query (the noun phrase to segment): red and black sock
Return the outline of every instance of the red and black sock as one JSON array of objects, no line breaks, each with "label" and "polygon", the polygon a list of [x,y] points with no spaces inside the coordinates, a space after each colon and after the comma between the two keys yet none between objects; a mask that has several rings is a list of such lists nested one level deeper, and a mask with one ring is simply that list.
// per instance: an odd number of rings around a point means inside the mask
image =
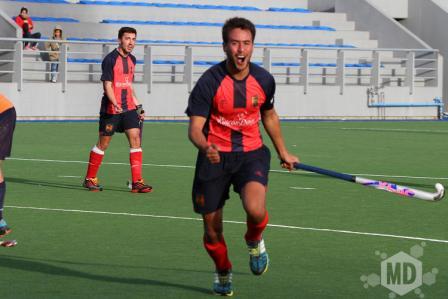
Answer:
[{"label": "red and black sock", "polygon": [[224,272],[228,271],[232,269],[232,265],[228,257],[227,248],[224,238],[225,237],[221,237],[219,241],[215,243],[212,243],[206,240],[208,239],[204,236],[203,242],[206,250],[215,263],[216,269],[219,272]]},{"label": "red and black sock", "polygon": [[87,170],[86,178],[95,178],[97,175],[97,173],[102,162],[104,155],[104,151],[101,150],[95,145],[92,149],[90,153],[88,169]]},{"label": "red and black sock", "polygon": [[260,223],[257,224],[252,222],[248,219],[247,222],[247,231],[245,235],[245,238],[246,242],[255,242],[260,241],[262,237],[262,233],[266,227],[268,223],[269,217],[267,211],[264,218]]},{"label": "red and black sock", "polygon": [[132,182],[142,181],[142,148],[131,148],[130,151],[130,161],[132,178]]}]

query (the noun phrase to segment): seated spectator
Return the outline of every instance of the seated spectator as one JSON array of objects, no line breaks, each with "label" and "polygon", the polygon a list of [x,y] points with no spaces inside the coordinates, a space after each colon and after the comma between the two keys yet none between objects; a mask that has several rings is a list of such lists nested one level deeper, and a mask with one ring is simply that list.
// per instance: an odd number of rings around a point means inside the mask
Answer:
[{"label": "seated spectator", "polygon": [[[32,21],[28,14],[28,9],[24,7],[22,7],[20,11],[20,14],[15,18],[15,22],[22,28],[23,32],[23,38],[28,38],[39,39],[41,36],[40,32],[32,33],[34,26]],[[37,42],[33,42],[29,43],[28,42],[24,42],[24,47],[25,49],[29,49],[36,50],[37,48]]]},{"label": "seated spectator", "polygon": [[[49,54],[49,60],[52,61],[51,66],[51,76],[50,81],[54,83],[58,82],[57,81],[57,77],[59,62],[58,64],[59,58],[60,43],[56,42],[47,42],[46,41],[45,46],[46,51],[50,51]],[[55,40],[61,40],[63,39],[62,34],[62,27],[58,25],[54,27],[52,39]]]}]

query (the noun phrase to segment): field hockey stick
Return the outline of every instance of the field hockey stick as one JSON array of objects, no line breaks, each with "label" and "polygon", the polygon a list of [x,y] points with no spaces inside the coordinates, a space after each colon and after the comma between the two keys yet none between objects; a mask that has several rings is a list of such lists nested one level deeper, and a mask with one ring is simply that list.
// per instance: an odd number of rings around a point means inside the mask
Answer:
[{"label": "field hockey stick", "polygon": [[13,247],[17,245],[17,241],[15,240],[2,240],[4,241],[0,241],[0,246],[5,247]]},{"label": "field hockey stick", "polygon": [[294,163],[294,168],[317,173],[328,176],[347,181],[359,184],[377,189],[382,190],[407,197],[419,199],[429,201],[436,201],[441,200],[444,196],[444,187],[442,184],[438,183],[435,184],[436,192],[432,193],[408,187],[398,185],[393,183],[381,181],[373,180],[356,176],[325,169],[301,163]]},{"label": "field hockey stick", "polygon": [[[145,118],[141,118],[139,120],[140,136],[140,143],[142,144],[143,129],[144,119]],[[137,109],[137,113],[139,114],[139,118],[141,116],[140,115],[145,113],[145,111],[141,108],[143,107],[139,107],[139,109]]]}]

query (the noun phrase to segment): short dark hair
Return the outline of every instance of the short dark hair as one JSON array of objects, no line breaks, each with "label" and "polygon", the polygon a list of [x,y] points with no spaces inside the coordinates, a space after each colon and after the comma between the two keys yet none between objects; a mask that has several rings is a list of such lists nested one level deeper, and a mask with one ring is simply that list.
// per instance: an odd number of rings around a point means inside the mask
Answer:
[{"label": "short dark hair", "polygon": [[226,21],[222,28],[222,35],[223,43],[226,44],[229,40],[229,35],[230,31],[236,28],[238,28],[244,30],[249,30],[251,33],[252,37],[252,41],[254,41],[256,33],[255,25],[249,20],[244,18],[238,17],[234,17],[227,20]]},{"label": "short dark hair", "polygon": [[118,38],[121,39],[125,32],[126,33],[132,33],[136,35],[137,35],[137,32],[135,28],[129,27],[124,27],[120,28],[120,29],[118,33]]},{"label": "short dark hair", "polygon": [[21,13],[24,11],[26,11],[26,13],[28,13],[28,9],[26,7],[22,7],[20,10],[20,14]]}]

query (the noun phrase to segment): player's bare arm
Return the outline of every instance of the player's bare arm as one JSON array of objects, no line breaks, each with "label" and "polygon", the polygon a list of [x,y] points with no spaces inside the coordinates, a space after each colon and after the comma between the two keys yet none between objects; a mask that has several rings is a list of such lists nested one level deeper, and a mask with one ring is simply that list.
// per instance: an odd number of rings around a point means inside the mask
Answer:
[{"label": "player's bare arm", "polygon": [[133,100],[136,106],[138,106],[140,103],[139,102],[136,94],[134,88],[132,88],[132,94]]},{"label": "player's bare arm", "polygon": [[290,170],[294,170],[294,163],[299,162],[299,158],[289,153],[286,148],[282,134],[278,115],[274,108],[269,110],[265,110],[261,112],[262,120],[263,125],[265,129],[273,143],[279,157],[282,162],[282,167]]},{"label": "player's bare arm", "polygon": [[191,116],[190,119],[188,135],[190,140],[200,151],[204,152],[211,163],[219,163],[220,161],[219,149],[217,145],[213,144],[209,145],[203,131],[204,126],[206,122],[206,118],[199,116]]},{"label": "player's bare arm", "polygon": [[112,82],[110,81],[103,81],[103,87],[106,95],[108,99],[112,104],[113,105],[116,112],[120,113],[123,111],[122,109],[117,103],[112,86]]}]

